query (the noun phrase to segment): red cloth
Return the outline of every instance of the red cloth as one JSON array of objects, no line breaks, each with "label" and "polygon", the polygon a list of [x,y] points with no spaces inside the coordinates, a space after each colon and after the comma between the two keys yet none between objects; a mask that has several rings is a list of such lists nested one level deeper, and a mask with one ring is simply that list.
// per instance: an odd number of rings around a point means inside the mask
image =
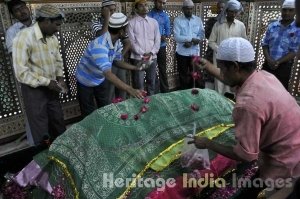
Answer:
[{"label": "red cloth", "polygon": [[[160,191],[156,189],[149,193],[146,199],[185,199],[190,197],[200,192],[202,188],[198,187],[195,188],[186,186],[185,188],[183,183],[187,184],[185,180],[189,180],[188,179],[184,179],[184,176],[179,176],[176,178],[176,182],[174,187],[170,187],[166,186],[164,190]],[[196,180],[200,180],[200,176],[205,176],[206,173],[209,177],[211,173],[213,175],[213,179],[220,177],[222,173],[223,173],[230,168],[231,168],[235,167],[236,163],[234,160],[232,160],[220,155],[217,155],[216,158],[211,161],[211,164],[210,169],[200,170],[195,171],[194,173],[196,173],[200,174],[198,178],[197,175],[192,175]]]}]

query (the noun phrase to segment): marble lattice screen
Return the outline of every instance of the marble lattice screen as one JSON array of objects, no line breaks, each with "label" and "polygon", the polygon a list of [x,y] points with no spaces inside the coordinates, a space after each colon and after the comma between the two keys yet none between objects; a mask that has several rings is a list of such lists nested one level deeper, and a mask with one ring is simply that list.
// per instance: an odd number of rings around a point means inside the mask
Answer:
[{"label": "marble lattice screen", "polygon": [[[66,15],[66,20],[62,27],[61,31],[57,34],[61,47],[61,51],[64,61],[64,76],[70,88],[70,92],[65,95],[61,95],[61,100],[63,107],[66,120],[78,117],[80,114],[77,98],[76,82],[74,76],[76,65],[89,41],[93,38],[91,31],[91,21],[100,15],[100,9],[101,5],[100,1],[68,1],[55,1],[47,0],[47,3],[52,3],[62,9]],[[5,45],[5,32],[9,26],[15,22],[8,11],[5,3],[0,1],[0,37],[1,41],[0,48],[0,140],[25,131],[25,114],[21,95],[19,90],[19,86],[14,77],[11,60],[7,52]],[[267,26],[272,20],[276,20],[280,14],[280,1],[264,1],[250,2],[242,1],[245,10],[243,14],[240,18],[246,25],[249,39],[255,48],[256,52],[256,57],[259,68],[262,64],[264,59],[260,43]],[[176,88],[178,85],[176,61],[175,60],[175,42],[173,36],[168,39],[167,52],[167,64],[168,80],[171,88]],[[209,18],[215,16],[212,9],[215,1],[207,1],[196,3],[194,13],[202,18],[204,25]],[[300,92],[299,63],[293,68],[293,72],[290,82],[290,91],[293,96],[300,97]],[[181,15],[181,1],[175,1],[169,0],[166,7],[172,23],[176,16]],[[127,2],[123,1],[117,3],[118,10],[130,16],[132,12],[132,8],[133,2]],[[33,15],[37,7],[41,6],[43,1],[33,1],[26,1]],[[204,55],[207,47],[207,41],[205,40],[201,43],[202,55]],[[154,4],[150,2],[150,8]]]}]

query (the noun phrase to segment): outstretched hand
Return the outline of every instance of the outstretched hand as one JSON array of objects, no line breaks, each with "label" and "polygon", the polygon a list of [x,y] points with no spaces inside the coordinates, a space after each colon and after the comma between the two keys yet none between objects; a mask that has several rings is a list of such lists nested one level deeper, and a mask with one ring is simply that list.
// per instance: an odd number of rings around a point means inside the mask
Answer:
[{"label": "outstretched hand", "polygon": [[193,64],[201,70],[205,69],[206,67],[207,62],[208,64],[208,60],[205,59],[200,57],[201,56],[195,56],[192,61]]},{"label": "outstretched hand", "polygon": [[193,136],[195,137],[193,138],[194,140],[189,141],[188,144],[195,144],[196,147],[200,149],[204,149],[208,148],[208,147],[210,140],[206,137]]},{"label": "outstretched hand", "polygon": [[144,98],[143,91],[136,89],[135,89],[131,87],[130,89],[129,87],[128,93],[132,96],[139,99],[143,99]]}]

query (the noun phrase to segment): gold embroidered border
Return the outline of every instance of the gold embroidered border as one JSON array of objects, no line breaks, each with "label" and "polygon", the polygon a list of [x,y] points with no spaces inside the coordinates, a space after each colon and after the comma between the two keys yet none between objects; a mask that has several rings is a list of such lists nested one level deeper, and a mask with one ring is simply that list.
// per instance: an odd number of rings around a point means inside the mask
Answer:
[{"label": "gold embroidered border", "polygon": [[56,163],[63,171],[66,177],[68,178],[74,193],[75,197],[75,199],[79,199],[79,193],[77,189],[73,178],[65,163],[64,163],[60,160],[57,158],[53,156],[49,156],[48,158]]},{"label": "gold embroidered border", "polygon": [[[136,186],[137,180],[141,178],[144,174],[151,166],[155,161],[169,151],[174,147],[179,144],[183,142],[183,139],[173,144],[162,152],[148,163],[147,163],[145,167],[135,178],[127,188],[125,191],[118,199],[126,199],[130,192],[132,188],[133,188]],[[208,138],[211,139],[217,137],[227,130],[233,127],[235,125],[233,124],[220,124],[205,130],[195,135],[200,136],[214,129],[222,127],[225,127],[222,131],[218,132],[218,134],[216,136]],[[180,155],[176,155],[176,158],[174,158],[174,160],[178,158],[180,157]]]}]

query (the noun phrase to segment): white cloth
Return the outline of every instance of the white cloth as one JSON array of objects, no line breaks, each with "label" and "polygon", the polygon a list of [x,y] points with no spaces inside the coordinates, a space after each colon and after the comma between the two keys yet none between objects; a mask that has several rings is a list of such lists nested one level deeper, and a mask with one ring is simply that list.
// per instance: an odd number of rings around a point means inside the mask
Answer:
[{"label": "white cloth", "polygon": [[243,38],[238,37],[234,37],[225,40],[221,42],[217,56],[218,61],[219,60],[230,61],[235,61],[244,63],[254,61],[255,59],[255,52],[253,47],[251,43],[247,40]]},{"label": "white cloth", "polygon": [[103,0],[102,3],[102,7],[110,6],[111,5],[115,5],[116,4],[115,1],[111,0]]},{"label": "white cloth", "polygon": [[[228,25],[226,18],[225,21],[227,23],[224,23],[216,22],[214,26],[213,27],[209,40],[209,45],[214,51],[213,59],[214,63],[214,65],[217,65],[216,60],[216,56],[218,52],[218,48],[221,42],[226,39],[233,37],[241,37],[247,39],[246,30],[245,25],[240,21],[236,19],[233,22],[229,27],[229,23]],[[215,90],[221,94],[225,94],[223,93],[228,92],[232,93],[232,92],[229,86],[225,85],[221,82],[219,80],[215,79]]]},{"label": "white cloth", "polygon": [[183,7],[193,7],[194,5],[193,1],[191,0],[184,0],[183,3]]},{"label": "white cloth", "polygon": [[220,23],[224,23],[226,22],[227,10],[234,11],[238,11],[236,12],[240,13],[244,11],[242,5],[239,1],[235,0],[229,0],[226,4],[224,8],[218,17],[219,24]]},{"label": "white cloth", "polygon": [[235,0],[229,0],[227,3],[225,8],[232,11],[241,11],[242,7],[241,3],[239,1]]},{"label": "white cloth", "polygon": [[295,0],[285,0],[282,6],[282,8],[288,8],[295,9]]}]

